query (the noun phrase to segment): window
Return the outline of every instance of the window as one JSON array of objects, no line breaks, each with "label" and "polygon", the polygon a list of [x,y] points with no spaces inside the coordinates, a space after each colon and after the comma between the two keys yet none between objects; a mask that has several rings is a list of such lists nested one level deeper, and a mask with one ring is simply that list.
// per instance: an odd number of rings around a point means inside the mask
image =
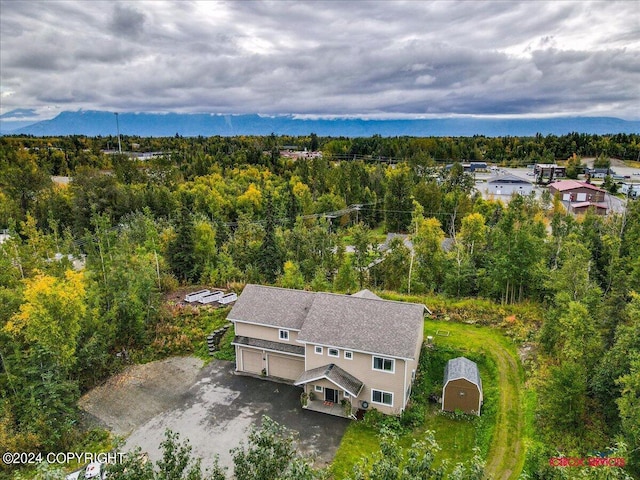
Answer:
[{"label": "window", "polygon": [[318,385],[316,385],[315,384],[314,389],[317,392],[321,392],[323,391],[323,387]]},{"label": "window", "polygon": [[323,347],[319,346],[315,346],[315,354],[323,355]]},{"label": "window", "polygon": [[349,351],[344,351],[344,358],[347,359],[352,360],[353,358],[353,352]]},{"label": "window", "polygon": [[344,390],[343,395],[345,399],[350,397],[350,395],[346,390],[345,392]]},{"label": "window", "polygon": [[393,393],[375,390],[372,390],[372,402],[375,403],[391,406],[393,406]]},{"label": "window", "polygon": [[394,373],[395,367],[395,360],[386,358],[378,357],[373,357],[373,369],[387,372]]},{"label": "window", "polygon": [[338,349],[330,348],[328,350],[328,355],[332,357],[339,357],[339,351]]},{"label": "window", "polygon": [[280,340],[284,340],[288,341],[289,339],[289,331],[287,330],[281,330],[283,329],[279,330],[279,336]]}]

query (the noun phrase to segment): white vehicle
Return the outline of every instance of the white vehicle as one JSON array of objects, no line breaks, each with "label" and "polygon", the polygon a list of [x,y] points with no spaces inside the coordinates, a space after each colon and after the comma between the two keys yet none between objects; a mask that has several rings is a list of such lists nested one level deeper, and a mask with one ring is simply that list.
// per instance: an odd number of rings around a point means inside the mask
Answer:
[{"label": "white vehicle", "polygon": [[102,480],[102,464],[99,462],[92,462],[87,466],[85,470],[85,474],[84,478],[89,479],[95,478]]},{"label": "white vehicle", "polygon": [[90,463],[85,467],[66,476],[66,480],[78,480],[89,479],[104,480],[104,472],[102,468],[102,463],[97,461]]}]

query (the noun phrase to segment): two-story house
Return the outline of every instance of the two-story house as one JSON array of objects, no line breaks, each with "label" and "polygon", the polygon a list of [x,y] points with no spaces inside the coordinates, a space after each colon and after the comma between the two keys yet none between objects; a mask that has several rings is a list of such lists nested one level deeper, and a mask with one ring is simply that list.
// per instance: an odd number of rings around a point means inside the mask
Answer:
[{"label": "two-story house", "polygon": [[235,328],[236,372],[268,377],[300,386],[304,389],[305,407],[334,414],[349,415],[359,409],[375,408],[386,414],[400,414],[407,404],[415,376],[423,339],[424,305],[384,300],[367,291],[352,295],[310,292],[255,285],[247,285],[228,316]]}]

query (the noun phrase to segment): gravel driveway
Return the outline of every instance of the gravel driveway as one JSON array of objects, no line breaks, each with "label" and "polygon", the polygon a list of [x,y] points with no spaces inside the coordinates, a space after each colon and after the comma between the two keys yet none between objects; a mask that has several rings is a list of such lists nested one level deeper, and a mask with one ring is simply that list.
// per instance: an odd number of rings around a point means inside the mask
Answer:
[{"label": "gravel driveway", "polygon": [[203,467],[210,466],[214,455],[219,455],[222,464],[232,469],[230,450],[246,438],[250,425],[259,424],[264,414],[297,433],[301,452],[315,457],[317,467],[331,462],[350,420],[301,409],[300,403],[300,388],[249,377],[235,375],[233,363],[215,360],[203,368],[201,360],[191,357],[178,357],[143,365],[133,366],[109,380],[106,384],[91,391],[80,400],[80,407],[118,435],[128,435],[124,449],[130,450],[139,445],[153,461],[160,458],[159,445],[167,428],[179,433],[182,439],[188,438],[193,448],[193,453],[202,458]]}]

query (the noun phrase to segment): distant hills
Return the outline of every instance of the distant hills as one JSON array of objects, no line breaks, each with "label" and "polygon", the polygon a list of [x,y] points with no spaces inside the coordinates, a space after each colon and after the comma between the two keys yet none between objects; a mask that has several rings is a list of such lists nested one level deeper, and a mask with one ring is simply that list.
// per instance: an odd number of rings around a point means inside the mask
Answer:
[{"label": "distant hills", "polygon": [[[640,133],[640,121],[629,121],[611,117],[570,117],[517,119],[464,117],[425,119],[396,119],[328,118],[307,119],[286,115],[281,116],[156,113],[120,113],[119,118],[120,133],[124,135],[151,136],[219,136],[284,134],[291,135],[307,135],[313,132],[321,136],[367,137],[376,134],[386,137],[395,136],[471,136],[476,135],[493,136],[532,136],[536,133],[562,135],[572,132],[595,134],[620,133]],[[113,113],[101,111],[66,111],[49,120],[34,122],[25,120],[27,110],[15,110],[0,116],[0,134],[24,134],[38,136],[69,135],[106,136],[116,134],[116,120]]]}]

